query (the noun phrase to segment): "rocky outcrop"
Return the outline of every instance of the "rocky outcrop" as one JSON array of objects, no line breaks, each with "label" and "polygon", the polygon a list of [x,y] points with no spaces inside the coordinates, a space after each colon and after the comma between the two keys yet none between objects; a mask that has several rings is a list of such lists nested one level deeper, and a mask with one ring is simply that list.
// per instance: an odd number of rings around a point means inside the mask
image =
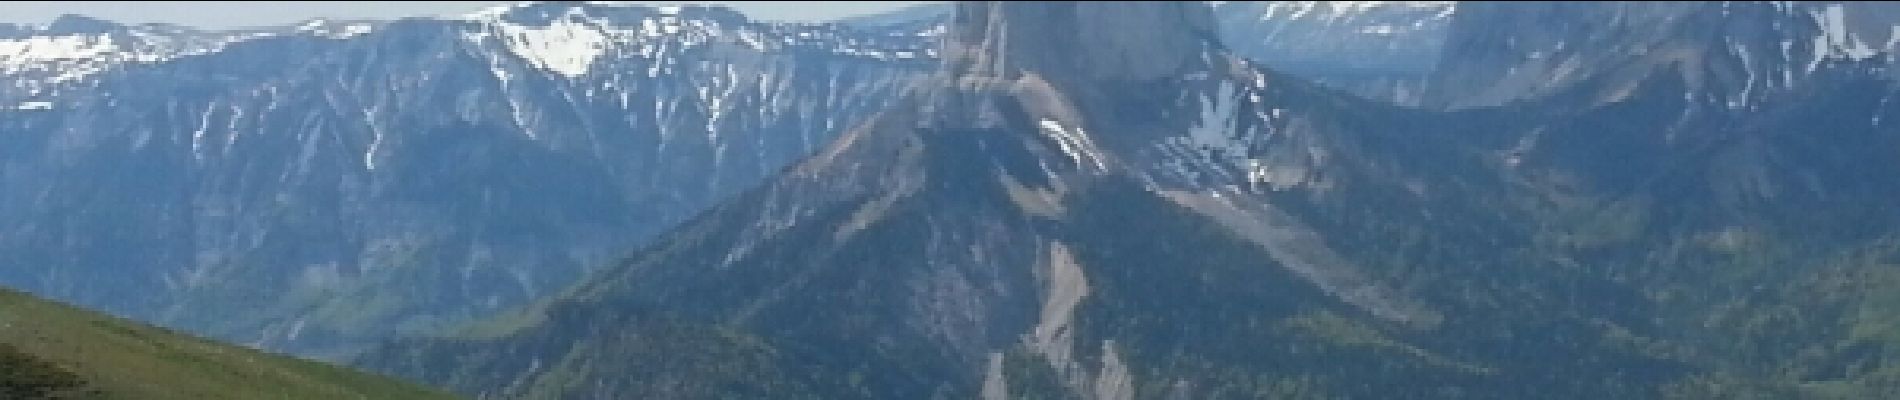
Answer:
[{"label": "rocky outcrop", "polygon": [[[1435,1],[1229,1],[1212,3],[1221,41],[1234,53],[1288,74],[1312,80],[1368,98],[1410,105],[1418,103],[1426,77],[1437,63],[1457,2]],[[943,31],[954,13],[954,3],[922,4],[887,13],[870,15],[846,20],[847,24],[915,32]]]},{"label": "rocky outcrop", "polygon": [[1216,45],[1217,30],[1209,7],[1194,2],[1125,2],[1112,5],[1074,4],[1059,2],[959,2],[944,53],[945,70],[955,76],[989,76],[1014,78],[1028,72],[1049,75],[1081,74],[1073,79],[1117,81],[1142,81],[1178,74]]}]

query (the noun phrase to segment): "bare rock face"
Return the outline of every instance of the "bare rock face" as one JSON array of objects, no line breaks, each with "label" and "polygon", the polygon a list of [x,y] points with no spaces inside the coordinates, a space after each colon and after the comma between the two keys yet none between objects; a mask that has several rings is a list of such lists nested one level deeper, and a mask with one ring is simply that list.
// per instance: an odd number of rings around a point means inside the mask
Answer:
[{"label": "bare rock face", "polygon": [[1215,46],[1216,23],[1208,6],[1200,2],[958,2],[952,32],[946,44],[945,69],[956,76],[986,76],[1014,78],[1028,71],[1042,75],[1082,74],[1076,78],[1091,80],[1149,80],[1177,74],[1194,63],[1209,46]]}]

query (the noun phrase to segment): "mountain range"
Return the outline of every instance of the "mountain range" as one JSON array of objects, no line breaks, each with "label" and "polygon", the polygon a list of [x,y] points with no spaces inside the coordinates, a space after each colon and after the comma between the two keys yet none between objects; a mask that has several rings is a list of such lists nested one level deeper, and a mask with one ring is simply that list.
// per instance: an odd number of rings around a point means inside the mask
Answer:
[{"label": "mountain range", "polygon": [[[848,123],[880,108],[933,51],[927,37],[880,35],[837,26],[757,23],[722,7],[651,8],[575,3],[523,3],[492,9],[464,20],[404,20],[372,25],[346,25],[341,35],[274,34],[226,44],[220,51],[157,63],[122,63],[85,78],[84,88],[0,113],[0,189],[0,280],[54,298],[259,346],[320,354],[341,354],[365,338],[483,314],[555,291],[588,269],[808,154]],[[34,36],[29,46],[63,40]]]},{"label": "mountain range", "polygon": [[1891,127],[1900,6],[1845,2],[955,2],[823,24],[760,23],[723,8],[543,2],[506,5],[455,20],[329,21],[229,33],[66,17],[44,26],[0,26],[1,102],[0,168],[0,285],[247,345],[333,359],[482,398],[1879,398],[1899,396],[1900,310],[1891,306],[1900,263],[1898,134]]},{"label": "mountain range", "polygon": [[[939,71],[887,109],[756,190],[717,207],[559,296],[441,337],[397,341],[359,363],[484,398],[716,397],[772,398],[1387,398],[1872,398],[1895,394],[1893,312],[1885,303],[1899,250],[1891,206],[1900,139],[1878,121],[1900,110],[1883,101],[1899,89],[1874,61],[1892,52],[1817,63],[1807,80],[1738,108],[1716,94],[1758,78],[1714,79],[1727,64],[1651,64],[1612,57],[1568,83],[1524,92],[1515,100],[1445,112],[1398,106],[1258,66],[1218,42],[1212,10],[1188,3],[969,3],[955,6]],[[1720,15],[1622,3],[1468,6],[1454,16],[1448,47],[1468,54],[1487,37],[1536,38],[1547,18],[1704,24]],[[1844,5],[1801,5],[1770,18],[1733,11],[1721,27],[1784,27]],[[1721,49],[1722,34],[1669,38],[1687,49]],[[1451,77],[1496,65],[1445,60],[1432,75]],[[1628,28],[1608,23],[1569,33],[1592,38]],[[1470,29],[1465,15],[1498,19],[1498,29]],[[1780,30],[1782,36],[1832,33],[1828,29]],[[1427,88],[1467,82],[1446,77]]]},{"label": "mountain range", "polygon": [[[251,345],[338,358],[395,332],[425,330],[487,314],[546,295],[812,152],[880,108],[934,65],[946,6],[929,4],[891,16],[861,18],[838,24],[762,23],[721,7],[648,7],[594,2],[537,2],[503,5],[455,20],[317,21],[282,27],[217,32],[163,24],[124,25],[70,14],[45,25],[0,25],[0,75],[12,84],[0,90],[0,160],[7,168],[0,181],[0,282],[84,306]],[[1370,19],[1329,11],[1347,27],[1278,9],[1261,11],[1262,24],[1286,21],[1312,37],[1396,18]],[[1327,70],[1320,65],[1354,65],[1355,55],[1318,55],[1283,62],[1295,71]],[[1248,54],[1300,55],[1300,49],[1267,49]],[[1367,84],[1369,97],[1389,86]],[[1384,43],[1358,38],[1360,48]]]}]

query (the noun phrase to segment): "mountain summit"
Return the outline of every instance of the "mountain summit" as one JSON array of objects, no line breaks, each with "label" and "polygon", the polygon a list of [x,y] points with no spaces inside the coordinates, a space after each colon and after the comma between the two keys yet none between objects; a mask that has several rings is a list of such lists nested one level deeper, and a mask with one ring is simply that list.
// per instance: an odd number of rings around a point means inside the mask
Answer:
[{"label": "mountain summit", "polygon": [[1078,73],[1077,78],[1096,80],[1146,80],[1179,75],[1215,45],[1216,25],[1209,7],[1191,2],[1125,2],[1112,7],[1073,7],[1061,4],[1038,2],[998,3],[964,2],[958,4],[944,53],[945,70],[955,75],[1015,78],[1025,73],[1056,74]]},{"label": "mountain summit", "polygon": [[[555,299],[452,337],[395,343],[363,363],[482,396],[584,398],[601,397],[944,398],[1044,396],[1122,399],[1168,393],[1189,398],[1234,395],[1237,385],[1259,383],[1253,372],[1322,373],[1321,365],[1381,363],[1389,375],[1462,377],[1473,372],[1437,354],[1380,362],[1376,350],[1344,344],[1237,349],[1240,343],[1295,343],[1312,329],[1344,329],[1378,337],[1377,329],[1429,329],[1445,317],[1331,249],[1306,226],[1258,196],[1298,188],[1352,191],[1357,186],[1322,181],[1375,173],[1316,163],[1398,153],[1393,142],[1337,147],[1360,135],[1329,135],[1344,126],[1334,108],[1357,100],[1252,67],[1214,43],[1208,11],[1202,3],[968,2],[959,4],[943,70],[903,99],[757,190],[724,204]],[[1391,127],[1384,121],[1360,120],[1372,130]],[[1374,389],[1341,385],[1345,394]]]}]

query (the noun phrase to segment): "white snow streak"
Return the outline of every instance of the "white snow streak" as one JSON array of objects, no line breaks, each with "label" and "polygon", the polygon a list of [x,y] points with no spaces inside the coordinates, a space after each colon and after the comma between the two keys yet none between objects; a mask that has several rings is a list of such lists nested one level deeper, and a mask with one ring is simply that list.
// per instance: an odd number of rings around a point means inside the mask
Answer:
[{"label": "white snow streak", "polygon": [[1078,128],[1073,132],[1068,131],[1061,123],[1053,120],[1045,119],[1040,121],[1039,125],[1042,131],[1055,141],[1060,149],[1079,166],[1087,167],[1092,166],[1097,170],[1106,169],[1104,161],[1092,142],[1082,130]]},{"label": "white snow streak", "polygon": [[193,133],[191,141],[191,146],[194,159],[199,160],[203,160],[203,154],[201,149],[204,135],[208,131],[212,116],[216,109],[215,105],[208,105],[201,117],[198,129]]}]

